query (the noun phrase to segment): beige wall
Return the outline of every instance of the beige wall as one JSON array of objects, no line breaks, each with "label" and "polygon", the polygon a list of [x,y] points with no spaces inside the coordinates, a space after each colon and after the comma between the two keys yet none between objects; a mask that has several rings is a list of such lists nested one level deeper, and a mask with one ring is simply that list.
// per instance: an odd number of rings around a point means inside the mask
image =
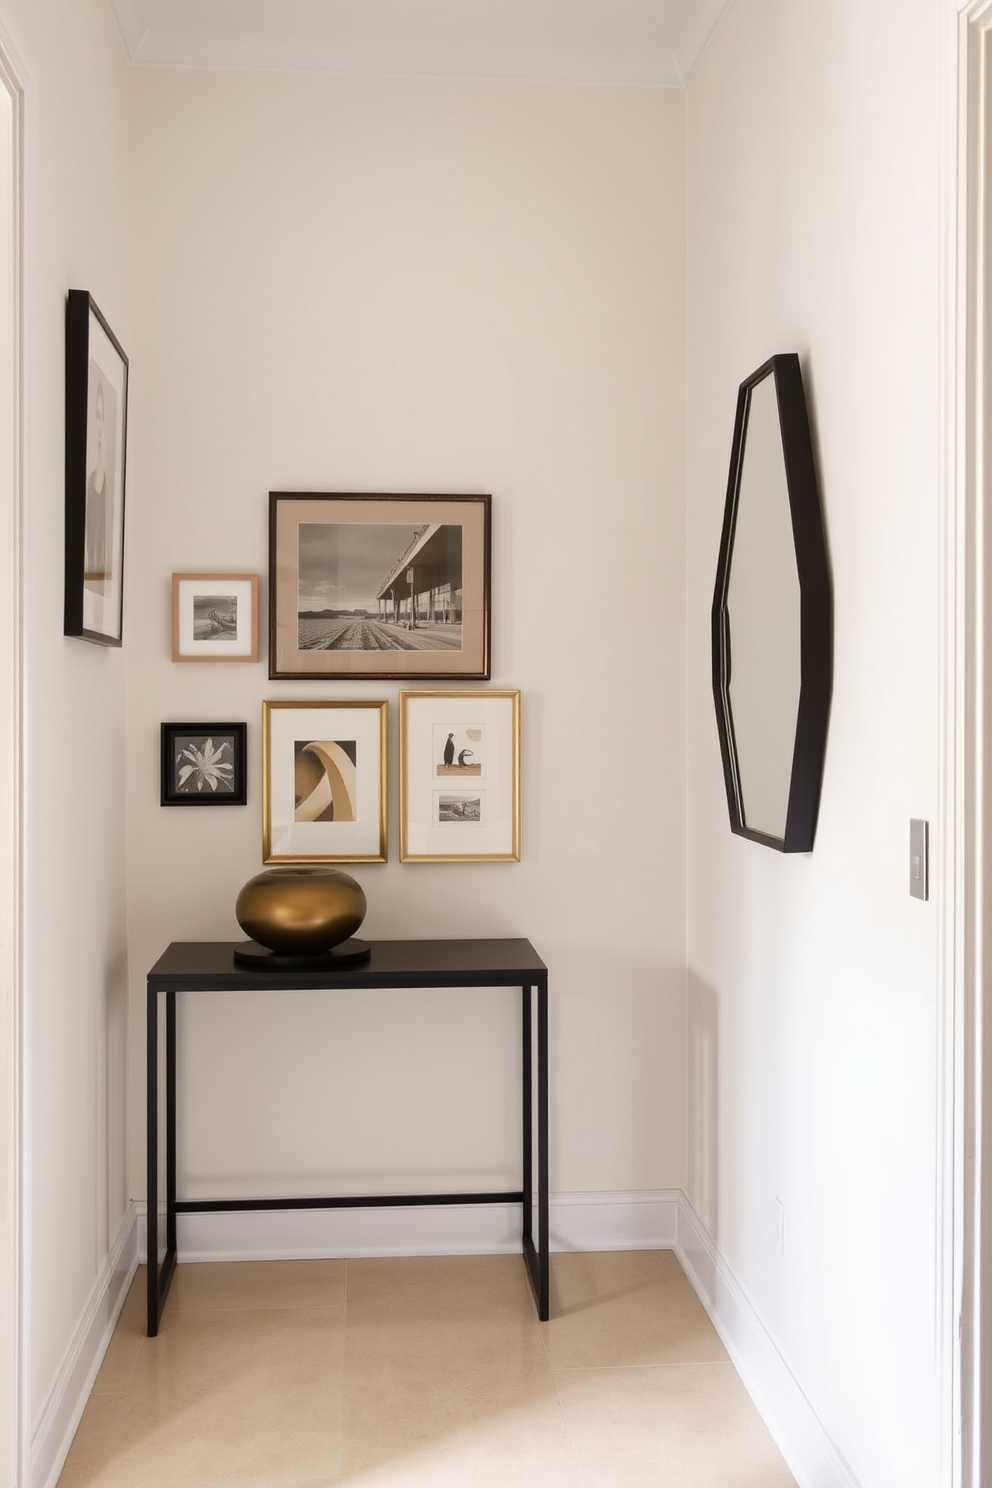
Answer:
[{"label": "beige wall", "polygon": [[[937,817],[937,0],[877,0],[735,0],[688,91],[688,264],[686,260],[686,98],[681,93],[139,71],[127,74],[109,6],[98,0],[1,0],[30,66],[25,404],[26,876],[25,885],[30,1413],[44,1404],[130,1199],[143,1196],[143,972],[171,938],[236,937],[236,889],[260,867],[260,701],[266,697],[388,697],[391,709],[391,863],[362,870],[370,936],[529,934],[552,967],[553,1190],[650,1190],[685,1183],[714,1239],[863,1488],[929,1488],[937,1479],[936,910],[907,898],[908,817]],[[272,683],[258,666],[178,667],[169,661],[169,578],[172,570],[255,569],[266,578],[266,492],[287,488],[494,493],[494,684],[523,689],[523,860],[519,865],[401,866],[396,860],[396,686]],[[448,998],[307,999],[190,1005],[184,1021],[184,1176],[192,1189],[307,1184],[332,1165],[349,1184],[503,1175],[515,1162],[516,1116],[503,1074],[515,1046],[515,1016],[497,994],[460,1011]],[[812,858],[785,859],[729,835],[709,689],[708,621],[737,382],[775,350],[804,355],[836,586],[836,684],[819,836]],[[63,304],[69,286],[91,289],[132,358],[125,650],[116,654],[61,637]],[[158,806],[158,723],[192,717],[249,721],[250,805],[233,811],[167,811]],[[785,1205],[785,1254],[775,1251],[774,1200]],[[130,1085],[123,1084],[125,994],[130,1003]]]},{"label": "beige wall", "polygon": [[[937,1],[735,0],[689,88],[688,744],[689,1192],[738,1280],[863,1488],[931,1488],[939,1479],[938,1291],[941,1269],[936,1151],[939,1059],[936,899],[925,905],[908,897],[909,818],[930,818],[939,852],[937,594],[939,540],[938,389],[938,83],[941,52]],[[819,829],[812,857],[784,857],[729,834],[709,679],[709,618],[738,382],[774,352],[800,352],[810,399],[833,573],[836,617],[834,692]],[[775,1199],[785,1205],[784,1255],[775,1246]]]},{"label": "beige wall", "polygon": [[126,955],[124,913],[124,655],[62,636],[63,532],[64,304],[69,287],[89,289],[127,347],[128,343],[127,74],[123,49],[109,6],[101,0],[3,0],[3,22],[24,65],[27,199],[25,204],[23,617],[24,631],[24,895],[26,1215],[24,1258],[30,1373],[25,1383],[29,1423],[35,1426],[129,1203],[124,1151]]},{"label": "beige wall", "polygon": [[[131,78],[132,359],[128,629],[128,797],[132,1036],[130,1192],[143,1193],[143,972],[171,939],[240,937],[232,909],[239,886],[260,868],[260,717],[263,698],[385,697],[390,701],[390,863],[354,868],[369,898],[370,937],[528,935],[550,964],[553,1008],[552,1187],[557,1190],[646,1190],[683,1183],[684,1147],[684,94],[673,92],[135,70]],[[170,662],[169,587],[171,571],[243,569],[266,575],[268,490],[493,493],[493,685],[522,689],[522,863],[463,866],[398,864],[396,683],[270,683],[266,664],[201,667]],[[355,1188],[503,1180],[517,1169],[516,1002],[489,992],[461,1011],[451,997],[275,998],[184,1006],[183,1177],[190,1192],[322,1189],[328,1170]],[[249,721],[249,806],[234,811],[164,810],[158,804],[159,721],[232,718]]]}]

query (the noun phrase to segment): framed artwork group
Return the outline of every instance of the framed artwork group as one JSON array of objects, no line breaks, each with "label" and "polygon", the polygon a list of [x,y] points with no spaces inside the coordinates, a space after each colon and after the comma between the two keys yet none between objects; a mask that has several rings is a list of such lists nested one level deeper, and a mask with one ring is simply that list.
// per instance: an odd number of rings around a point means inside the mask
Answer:
[{"label": "framed artwork group", "polygon": [[[296,681],[487,680],[490,672],[491,497],[484,496],[271,492],[269,498],[269,677]],[[519,692],[441,689],[399,693],[399,855],[402,862],[514,861],[519,859]],[[386,862],[388,851],[387,780],[387,700],[311,698],[262,702],[262,859],[266,864]],[[177,663],[256,662],[259,658],[259,576],[251,572],[173,572],[171,586],[171,657]],[[205,806],[246,804],[246,724],[169,722],[161,724],[161,805]]]},{"label": "framed artwork group", "polygon": [[[484,682],[490,677],[491,503],[490,495],[329,493],[269,492],[269,678],[277,680]],[[399,696],[400,859],[404,862],[510,861],[519,859],[519,691],[402,691]],[[262,849],[264,863],[387,861],[387,701],[313,699],[262,703]],[[65,324],[65,634],[108,646],[122,645],[128,358],[89,291],[68,291]],[[178,664],[259,661],[259,575],[241,572],[173,572],[171,583],[171,659]],[[160,728],[160,802],[165,807],[232,806],[247,803],[247,725],[243,722],[162,722]]]},{"label": "framed artwork group", "polygon": [[[400,862],[479,862],[520,860],[520,695],[518,690],[456,691],[400,692]],[[267,864],[387,861],[387,702],[383,700],[265,700],[262,705],[262,859]],[[245,724],[162,723],[162,805],[246,804]]]}]

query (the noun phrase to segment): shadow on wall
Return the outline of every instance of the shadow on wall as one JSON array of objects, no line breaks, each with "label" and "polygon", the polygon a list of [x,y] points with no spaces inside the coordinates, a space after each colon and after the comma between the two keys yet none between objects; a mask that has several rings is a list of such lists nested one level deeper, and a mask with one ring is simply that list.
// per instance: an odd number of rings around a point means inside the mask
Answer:
[{"label": "shadow on wall", "polygon": [[679,1053],[685,1040],[685,969],[674,959],[539,940],[538,947],[549,967],[552,1132],[551,1155],[553,1191],[638,1191],[681,1186],[684,1180],[685,1128],[684,1064]]},{"label": "shadow on wall", "polygon": [[126,1124],[127,1120],[127,1079],[128,987],[126,954],[121,950],[111,957],[105,970],[104,1027],[99,1083],[103,1093],[104,1154],[106,1190],[104,1197],[105,1206],[106,1244],[111,1244],[127,1211],[129,1196],[127,1178]]},{"label": "shadow on wall", "polygon": [[688,1102],[688,1154],[687,1165],[688,1197],[709,1235],[715,1240],[717,1236],[718,1208],[718,1085],[719,1063],[719,1007],[716,989],[689,971],[688,983]]}]

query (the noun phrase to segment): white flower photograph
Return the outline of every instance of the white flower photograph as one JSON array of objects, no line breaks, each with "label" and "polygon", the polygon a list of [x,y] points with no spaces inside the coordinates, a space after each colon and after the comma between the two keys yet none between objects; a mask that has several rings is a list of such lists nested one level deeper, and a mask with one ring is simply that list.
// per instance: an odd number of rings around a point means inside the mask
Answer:
[{"label": "white flower photograph", "polygon": [[246,723],[178,723],[166,722],[161,725],[161,802],[162,806],[205,805],[246,805]]}]

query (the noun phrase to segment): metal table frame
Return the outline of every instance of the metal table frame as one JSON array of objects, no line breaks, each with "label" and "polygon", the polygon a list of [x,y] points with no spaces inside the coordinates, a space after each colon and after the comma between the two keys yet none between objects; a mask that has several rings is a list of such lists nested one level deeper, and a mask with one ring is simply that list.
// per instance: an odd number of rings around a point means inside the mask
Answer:
[{"label": "metal table frame", "polygon": [[[502,1203],[522,1204],[522,1248],[540,1319],[549,1318],[548,1091],[548,969],[527,939],[375,941],[369,960],[340,970],[252,969],[234,963],[234,942],[173,942],[147,975],[147,1334],[155,1337],[177,1261],[177,1215],[181,1213]],[[522,1185],[518,1191],[431,1193],[256,1199],[181,1200],[177,1195],[177,1076],[176,993],[184,991],[271,991],[494,986],[522,989]],[[165,993],[165,1253],[158,1261],[159,1151],[159,995]],[[536,990],[536,1052],[532,995]],[[536,1079],[536,1144],[534,1116],[535,1075]]]}]

